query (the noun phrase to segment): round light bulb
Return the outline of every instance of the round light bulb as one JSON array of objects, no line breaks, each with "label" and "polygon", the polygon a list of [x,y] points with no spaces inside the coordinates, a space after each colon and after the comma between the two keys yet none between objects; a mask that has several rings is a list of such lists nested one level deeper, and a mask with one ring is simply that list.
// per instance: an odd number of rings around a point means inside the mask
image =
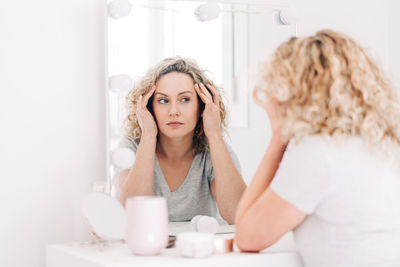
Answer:
[{"label": "round light bulb", "polygon": [[116,167],[125,170],[131,168],[135,160],[135,154],[131,149],[127,148],[116,148],[111,154],[111,163]]},{"label": "round light bulb", "polygon": [[118,92],[125,92],[131,90],[133,86],[133,82],[130,76],[126,75],[114,75],[109,78],[109,87],[111,91]]},{"label": "round light bulb", "polygon": [[108,5],[108,14],[111,18],[116,19],[127,16],[130,14],[132,8],[130,2],[127,0],[117,0],[110,2]]},{"label": "round light bulb", "polygon": [[194,13],[197,19],[201,21],[208,21],[214,19],[218,17],[221,11],[221,10],[220,6],[216,3],[205,3],[207,4],[203,4],[197,7]]},{"label": "round light bulb", "polygon": [[274,15],[275,22],[282,25],[291,25],[296,24],[296,23],[298,19],[298,15],[297,11],[293,8],[291,7],[287,7],[289,8],[284,8],[280,10],[275,12]]}]

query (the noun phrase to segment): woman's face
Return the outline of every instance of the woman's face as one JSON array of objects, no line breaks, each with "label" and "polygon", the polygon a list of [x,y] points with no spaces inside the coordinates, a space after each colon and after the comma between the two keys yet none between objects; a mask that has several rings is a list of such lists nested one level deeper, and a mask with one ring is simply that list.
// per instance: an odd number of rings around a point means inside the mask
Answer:
[{"label": "woman's face", "polygon": [[199,101],[196,93],[194,89],[194,83],[192,79],[189,75],[183,73],[171,72],[161,77],[156,84],[156,88],[153,99],[153,110],[160,133],[171,138],[184,136],[193,133],[199,117]]}]

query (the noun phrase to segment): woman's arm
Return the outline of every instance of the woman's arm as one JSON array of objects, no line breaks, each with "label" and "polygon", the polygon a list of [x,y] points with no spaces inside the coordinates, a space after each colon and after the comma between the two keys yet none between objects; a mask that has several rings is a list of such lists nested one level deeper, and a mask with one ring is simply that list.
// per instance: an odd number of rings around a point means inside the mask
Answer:
[{"label": "woman's arm", "polygon": [[238,210],[236,214],[236,222],[241,218],[248,209],[260,196],[268,187],[274,176],[279,166],[288,143],[283,143],[281,140],[281,130],[282,126],[278,115],[277,106],[277,102],[274,100],[268,102],[260,100],[256,93],[260,90],[256,88],[253,91],[253,98],[256,104],[258,105],[267,112],[269,118],[272,131],[272,138],[253,179],[250,185],[244,194],[239,204]]},{"label": "woman's arm", "polygon": [[158,130],[154,118],[147,108],[148,101],[157,87],[153,86],[146,95],[139,97],[136,108],[136,115],[142,132],[141,137],[136,154],[136,158],[134,164],[130,170],[121,173],[117,178],[117,196],[121,203],[125,206],[126,199],[132,196],[143,195],[154,195],[154,176],[155,154]]},{"label": "woman's arm", "polygon": [[222,137],[221,122],[219,106],[220,97],[214,87],[208,84],[207,87],[213,94],[212,96],[203,84],[197,85],[196,83],[195,89],[202,100],[205,104],[205,108],[202,115],[203,117],[203,127],[209,143],[211,159],[214,173],[214,179],[211,185],[211,191],[217,203],[221,215],[228,223],[233,224],[238,203],[246,187],[246,186],[232,159],[224,141]]},{"label": "woman's arm", "polygon": [[287,145],[281,141],[281,131],[282,127],[275,100],[270,101],[266,103],[259,101],[255,94],[256,89],[253,94],[256,103],[266,110],[269,118],[273,134],[270,143],[264,156],[249,187],[240,202],[235,220],[236,226],[235,241],[239,249],[243,251],[259,251],[264,249],[275,243],[284,234],[293,229],[303,221],[306,215],[291,204],[279,196],[269,187],[278,169]]},{"label": "woman's arm", "polygon": [[268,187],[274,176],[278,168],[286,148],[286,144],[283,144],[280,140],[280,136],[273,136],[260,164],[250,185],[245,192],[239,204],[238,209],[236,213],[236,217],[235,221],[238,222],[242,218],[244,214],[254,203],[260,196]]},{"label": "woman's arm", "polygon": [[240,250],[245,251],[260,251],[270,246],[280,239],[283,235],[297,226],[305,218],[305,214],[283,199],[273,192],[269,186],[278,168],[286,147],[286,145],[282,144],[278,137],[273,137],[267,150],[259,166],[251,184],[245,192],[240,202],[235,220],[236,224],[235,242]]},{"label": "woman's arm", "polygon": [[279,196],[269,187],[243,212],[241,217],[236,220],[235,242],[241,251],[254,252],[258,252],[272,245],[282,237],[286,233],[292,230],[300,224],[305,219],[306,214]]},{"label": "woman's arm", "polygon": [[231,224],[233,224],[238,204],[246,186],[242,178],[233,161],[222,136],[216,136],[212,138],[209,138],[210,152],[214,175],[214,179],[211,184],[211,190],[213,195],[216,200],[222,218]]},{"label": "woman's arm", "polygon": [[156,138],[149,136],[143,136],[138,146],[136,153],[136,158],[132,168],[128,171],[121,172],[117,177],[117,197],[122,204],[125,205],[126,199],[133,196],[144,195],[153,195],[154,191],[154,170],[155,160]]}]

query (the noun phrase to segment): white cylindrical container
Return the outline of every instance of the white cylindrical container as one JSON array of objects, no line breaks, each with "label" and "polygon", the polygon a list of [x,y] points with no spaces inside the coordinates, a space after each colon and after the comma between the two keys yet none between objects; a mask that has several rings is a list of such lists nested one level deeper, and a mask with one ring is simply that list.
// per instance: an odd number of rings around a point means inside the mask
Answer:
[{"label": "white cylindrical container", "polygon": [[165,197],[149,196],[136,196],[128,199],[126,203],[127,221],[126,241],[127,245],[134,255],[140,255],[149,256],[152,255],[157,255],[168,245],[168,216],[167,201]]}]

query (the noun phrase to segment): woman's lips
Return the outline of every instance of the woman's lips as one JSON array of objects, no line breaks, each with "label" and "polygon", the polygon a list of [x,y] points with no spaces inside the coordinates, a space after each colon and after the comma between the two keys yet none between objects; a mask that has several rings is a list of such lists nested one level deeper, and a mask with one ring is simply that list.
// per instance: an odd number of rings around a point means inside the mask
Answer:
[{"label": "woman's lips", "polygon": [[173,121],[175,122],[171,122],[167,123],[167,125],[173,127],[177,127],[183,124],[184,123]]}]

